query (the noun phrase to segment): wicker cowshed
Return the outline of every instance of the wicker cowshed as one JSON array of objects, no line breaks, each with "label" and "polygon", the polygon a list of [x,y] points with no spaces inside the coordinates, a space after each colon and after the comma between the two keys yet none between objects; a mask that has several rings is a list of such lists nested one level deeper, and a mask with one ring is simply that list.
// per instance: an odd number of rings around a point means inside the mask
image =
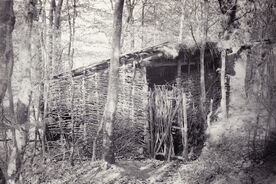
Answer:
[{"label": "wicker cowshed", "polygon": [[[72,134],[72,122],[74,122],[74,133],[76,138],[87,141],[95,136],[102,117],[107,96],[108,78],[108,70],[110,59],[94,64],[88,66],[75,69],[70,72],[64,73],[54,76],[50,82],[48,106],[50,114],[55,114],[55,121],[51,121],[47,126],[47,130],[52,133],[58,134],[63,133],[68,135]],[[178,45],[167,43],[162,44],[139,51],[121,56],[120,60],[119,79],[119,94],[116,118],[116,122],[122,124],[127,122],[127,126],[140,129],[139,134],[143,134],[143,128],[148,120],[147,110],[148,96],[148,84],[146,76],[146,67],[154,60],[159,59],[164,60],[173,59],[178,56],[180,48]],[[143,138],[143,135],[138,136]]]},{"label": "wicker cowshed", "polygon": [[[159,45],[147,48],[137,52],[123,55],[120,57],[119,82],[119,95],[116,118],[115,129],[115,138],[118,142],[116,147],[117,155],[121,152],[125,155],[127,153],[139,150],[146,145],[143,139],[146,135],[149,127],[148,114],[148,108],[149,88],[156,83],[149,79],[155,75],[155,79],[159,77],[160,73],[153,73],[153,68],[161,68],[166,69],[165,73],[160,74],[165,78],[168,71],[172,74],[175,80],[176,72],[172,67],[176,68],[180,61],[182,62],[181,66],[198,66],[199,54],[199,48],[196,46],[189,47],[185,45],[173,44],[168,42]],[[73,133],[76,138],[75,142],[83,142],[88,152],[91,152],[91,141],[96,134],[101,121],[107,96],[108,80],[108,69],[110,61],[109,59],[88,66],[75,69],[69,72],[54,76],[50,83],[49,100],[49,110],[50,114],[54,112],[56,121],[53,121],[46,126],[49,132],[57,134],[63,133],[67,135],[72,135],[72,125],[74,125],[74,129]],[[216,68],[214,58],[218,61],[219,53],[215,43],[207,43],[207,49],[205,57],[214,59],[207,59],[206,64]],[[101,148],[98,143],[97,151],[100,156]],[[194,69],[193,72],[199,72]]]}]

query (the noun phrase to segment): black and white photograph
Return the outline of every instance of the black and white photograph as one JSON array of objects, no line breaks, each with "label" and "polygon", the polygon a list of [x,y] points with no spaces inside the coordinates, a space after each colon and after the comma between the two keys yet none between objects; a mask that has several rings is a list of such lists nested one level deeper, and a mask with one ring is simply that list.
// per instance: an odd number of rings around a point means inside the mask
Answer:
[{"label": "black and white photograph", "polygon": [[0,184],[276,184],[276,0],[0,0]]}]

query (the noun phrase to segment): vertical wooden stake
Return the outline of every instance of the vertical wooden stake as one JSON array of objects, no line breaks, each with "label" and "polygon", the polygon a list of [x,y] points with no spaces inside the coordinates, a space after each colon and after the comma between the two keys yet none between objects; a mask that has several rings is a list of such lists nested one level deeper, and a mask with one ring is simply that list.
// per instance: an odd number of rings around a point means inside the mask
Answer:
[{"label": "vertical wooden stake", "polygon": [[87,145],[88,142],[86,141],[88,140],[87,137],[87,122],[85,121],[86,107],[86,97],[85,99],[86,92],[85,83],[86,85],[85,80],[85,76],[86,78],[85,72],[83,73],[82,84],[82,93],[83,107],[82,111],[83,115],[82,113],[83,129],[83,137],[85,145]]},{"label": "vertical wooden stake", "polygon": [[182,100],[183,106],[183,126],[181,127],[182,133],[183,149],[183,158],[186,159],[187,159],[188,153],[188,125],[187,116],[186,99],[186,95],[183,91],[183,96]]},{"label": "vertical wooden stake", "polygon": [[154,129],[155,125],[154,127],[153,111],[153,107],[154,103],[153,98],[154,96],[152,90],[150,93],[150,99],[149,97],[150,102],[148,103],[149,107],[149,120],[150,118],[149,127],[150,140],[149,142],[150,150],[150,154],[153,159],[154,157],[155,153],[154,149],[155,151],[155,142],[154,133]]},{"label": "vertical wooden stake", "polygon": [[209,134],[210,120],[212,114],[213,108],[213,99],[211,99],[210,104],[210,108],[209,112],[207,116],[207,127],[206,134]]},{"label": "vertical wooden stake", "polygon": [[146,151],[151,154],[151,140],[152,140],[150,132],[150,125],[151,121],[149,109],[149,99],[148,88],[146,67],[143,67],[142,70],[143,70],[144,84],[143,90],[145,99],[143,100],[145,111],[145,117],[144,134],[144,141],[146,145],[145,146],[147,150]]},{"label": "vertical wooden stake", "polygon": [[223,119],[226,119],[227,117],[226,101],[226,97],[225,80],[225,71],[226,55],[226,50],[223,50],[221,53],[221,79],[220,77],[221,81],[221,104],[220,102],[221,106],[222,114]]},{"label": "vertical wooden stake", "polygon": [[133,66],[133,70],[132,68],[133,72],[131,87],[131,96],[130,94],[132,103],[131,112],[131,118],[134,124],[135,120],[135,98],[134,100],[135,96],[135,83],[136,71],[136,67],[134,62]]}]

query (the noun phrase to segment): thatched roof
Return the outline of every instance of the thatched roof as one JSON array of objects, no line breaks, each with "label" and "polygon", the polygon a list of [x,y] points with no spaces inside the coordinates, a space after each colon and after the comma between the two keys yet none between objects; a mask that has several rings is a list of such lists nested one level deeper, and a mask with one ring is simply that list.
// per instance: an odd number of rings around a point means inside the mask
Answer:
[{"label": "thatched roof", "polygon": [[[149,47],[142,50],[126,54],[123,54],[120,58],[120,63],[121,65],[135,62],[136,65],[145,66],[151,65],[151,62],[155,60],[161,59],[172,60],[180,56],[190,57],[196,54],[198,54],[199,50],[199,49],[196,45],[192,46],[188,46],[184,44],[178,44],[167,42],[163,43],[155,46]],[[96,63],[94,63],[84,67],[80,67],[73,70],[72,71],[73,76],[76,76],[84,74],[88,72],[95,72],[99,70],[103,70],[108,68],[109,67],[110,59],[109,59]],[[218,50],[215,43],[211,42],[207,42],[206,47],[207,51],[209,49],[212,53],[217,54]],[[64,73],[54,76],[54,78],[58,78],[70,74],[69,72],[65,73]]]}]

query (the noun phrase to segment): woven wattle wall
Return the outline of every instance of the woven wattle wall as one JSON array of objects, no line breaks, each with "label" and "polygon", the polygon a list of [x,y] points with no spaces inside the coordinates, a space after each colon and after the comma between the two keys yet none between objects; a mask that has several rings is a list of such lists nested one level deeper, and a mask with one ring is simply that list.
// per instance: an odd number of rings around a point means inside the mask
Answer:
[{"label": "woven wattle wall", "polygon": [[[69,135],[71,134],[72,122],[72,116],[75,124],[75,134],[77,139],[86,140],[88,145],[86,146],[90,147],[94,136],[95,136],[103,114],[106,101],[108,84],[108,69],[103,69],[99,70],[86,70],[80,75],[73,77],[73,86],[70,75],[63,75],[51,80],[49,90],[49,113],[55,114],[54,116],[59,116],[63,120],[59,121],[53,121],[48,124],[49,131],[60,133],[62,126],[63,131]],[[127,123],[131,127],[133,126],[142,129],[147,120],[147,106],[148,92],[147,87],[148,85],[145,79],[146,74],[143,69],[134,68],[132,63],[121,66],[119,72],[119,93],[116,119],[117,123]],[[101,145],[100,143],[96,150],[101,151]]]}]

